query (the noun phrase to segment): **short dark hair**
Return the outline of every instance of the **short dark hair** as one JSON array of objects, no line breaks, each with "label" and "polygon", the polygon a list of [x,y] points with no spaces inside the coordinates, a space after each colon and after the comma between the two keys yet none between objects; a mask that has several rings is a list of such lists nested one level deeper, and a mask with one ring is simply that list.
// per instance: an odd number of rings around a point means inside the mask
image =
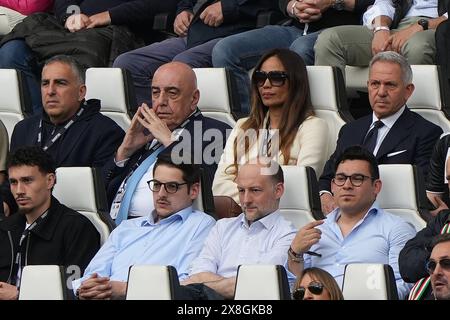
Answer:
[{"label": "short dark hair", "polygon": [[157,160],[153,168],[153,174],[154,176],[157,166],[163,165],[181,170],[182,172],[182,177],[185,182],[187,182],[188,190],[189,191],[191,186],[195,183],[200,183],[200,169],[198,165],[192,164],[183,163],[177,164],[173,162],[169,156],[159,155]]},{"label": "short dark hair", "polygon": [[46,174],[51,173],[55,173],[56,169],[56,165],[55,162],[51,156],[41,148],[36,146],[28,146],[19,148],[9,156],[7,164],[7,168],[22,166],[37,166],[40,172]]},{"label": "short dark hair", "polygon": [[64,55],[57,55],[52,57],[45,61],[44,67],[53,63],[58,62],[62,63],[63,64],[69,65],[81,84],[85,84],[85,80],[86,76],[85,75],[86,71],[84,67],[74,58],[72,56]]},{"label": "short dark hair", "polygon": [[376,159],[373,154],[363,147],[359,145],[354,145],[356,146],[351,146],[344,150],[344,152],[337,157],[334,168],[334,171],[336,174],[339,164],[346,160],[359,160],[368,161],[371,175],[372,179],[379,179],[379,174],[378,163]]},{"label": "short dark hair", "polygon": [[438,244],[446,242],[450,242],[450,233],[443,233],[445,234],[440,234],[433,238],[432,245],[433,248]]}]

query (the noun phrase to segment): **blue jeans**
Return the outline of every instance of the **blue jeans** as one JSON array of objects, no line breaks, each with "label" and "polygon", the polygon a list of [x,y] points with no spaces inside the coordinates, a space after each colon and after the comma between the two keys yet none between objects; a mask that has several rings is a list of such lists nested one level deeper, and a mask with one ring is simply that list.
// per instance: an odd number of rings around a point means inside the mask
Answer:
[{"label": "blue jeans", "polygon": [[42,102],[40,88],[40,77],[39,75],[40,71],[38,67],[35,54],[33,52],[24,40],[11,40],[4,44],[0,49],[0,68],[7,69],[16,69],[22,72],[25,77],[28,90],[31,98],[32,106],[32,110],[34,114],[38,114],[42,112]]},{"label": "blue jeans", "polygon": [[130,71],[135,89],[138,106],[144,102],[151,106],[151,81],[156,70],[163,64],[173,61],[183,62],[194,68],[207,67],[212,67],[211,57],[211,53],[214,46],[220,39],[214,39],[192,48],[187,48],[186,38],[175,38],[170,38],[160,42],[131,51],[124,53],[117,57],[112,66],[126,69]]},{"label": "blue jeans", "polygon": [[214,67],[225,67],[233,72],[236,82],[242,111],[248,113],[250,108],[250,81],[248,75],[248,71],[254,67],[265,52],[271,49],[278,48],[289,48],[299,54],[304,60],[307,65],[314,65],[314,45],[319,33],[315,32],[303,36],[303,30],[293,26],[287,26],[271,25],[260,29],[252,30],[227,37],[218,42],[214,48],[212,54],[212,62]]}]

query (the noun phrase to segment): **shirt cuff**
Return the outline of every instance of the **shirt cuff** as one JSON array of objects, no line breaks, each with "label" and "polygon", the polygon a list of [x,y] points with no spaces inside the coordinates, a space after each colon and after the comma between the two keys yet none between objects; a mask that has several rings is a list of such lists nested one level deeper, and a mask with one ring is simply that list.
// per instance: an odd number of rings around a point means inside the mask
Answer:
[{"label": "shirt cuff", "polygon": [[125,167],[126,164],[130,158],[126,158],[126,159],[120,161],[116,161],[115,157],[114,159],[114,162],[116,166],[121,168]]},{"label": "shirt cuff", "polygon": [[386,16],[390,18],[392,20],[394,16],[395,12],[395,10],[393,6],[389,4],[380,3],[378,4],[373,6],[364,13],[363,18],[363,25],[367,26],[368,28],[372,29],[376,23],[374,25],[373,22],[377,17],[382,16]]}]

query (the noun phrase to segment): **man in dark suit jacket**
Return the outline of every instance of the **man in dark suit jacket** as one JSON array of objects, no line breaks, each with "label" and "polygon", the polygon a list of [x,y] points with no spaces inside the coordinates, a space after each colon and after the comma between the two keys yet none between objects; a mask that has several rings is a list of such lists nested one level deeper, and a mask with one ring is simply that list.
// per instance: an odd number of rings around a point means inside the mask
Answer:
[{"label": "man in dark suit jacket", "polygon": [[[16,124],[12,135],[10,149],[12,153],[22,146],[39,146],[49,153],[55,161],[57,167],[81,166],[92,167],[102,167],[112,156],[124,137],[124,132],[114,121],[100,113],[100,101],[95,99],[84,101],[86,91],[84,71],[73,57],[65,56],[55,56],[47,61],[43,69],[42,75],[41,88],[44,111],[40,114],[25,119]],[[17,207],[8,187],[2,187],[3,200],[7,203],[6,212],[10,214],[15,212]]]},{"label": "man in dark suit jacket", "polygon": [[155,73],[152,83],[152,109],[144,103],[139,107],[136,113],[122,143],[118,149],[116,155],[105,166],[106,185],[108,190],[108,200],[112,203],[110,215],[118,224],[129,216],[141,216],[148,215],[153,209],[152,197],[147,182],[152,179],[152,167],[159,153],[170,156],[174,163],[192,163],[201,165],[206,175],[207,188],[211,188],[212,181],[219,160],[226,142],[228,125],[219,121],[203,117],[197,106],[200,94],[197,88],[195,74],[191,67],[181,62],[171,62],[160,67]]},{"label": "man in dark suit jacket", "polygon": [[319,181],[320,192],[323,212],[328,213],[336,206],[330,190],[330,184],[334,174],[333,170],[336,158],[348,147],[352,145],[363,145],[375,155],[379,164],[412,164],[421,169],[423,174],[427,176],[429,163],[434,144],[442,133],[442,129],[407,108],[406,103],[414,90],[412,82],[412,71],[406,59],[398,53],[389,51],[376,54],[370,63],[368,84],[369,100],[372,108],[373,114],[348,123],[342,127],[339,134],[335,151],[325,165],[323,173]]}]

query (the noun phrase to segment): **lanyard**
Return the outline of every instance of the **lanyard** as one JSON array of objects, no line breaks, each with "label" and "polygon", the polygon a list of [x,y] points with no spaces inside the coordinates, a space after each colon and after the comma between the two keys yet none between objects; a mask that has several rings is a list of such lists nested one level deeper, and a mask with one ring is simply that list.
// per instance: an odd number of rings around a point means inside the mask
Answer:
[{"label": "lanyard", "polygon": [[47,151],[70,127],[75,121],[79,120],[80,117],[84,111],[86,105],[84,104],[76,114],[68,121],[66,125],[59,130],[53,134],[44,146],[42,146],[42,119],[40,120],[39,127],[38,137],[37,141],[44,151]]},{"label": "lanyard", "polygon": [[[30,232],[45,219],[48,214],[48,210],[46,210],[43,214],[36,219],[29,227],[24,230],[19,241],[19,244],[17,253],[14,262],[12,277],[19,275],[18,274],[19,269],[21,271],[24,264],[22,261],[23,258],[26,254],[25,250],[24,241],[29,235]],[[19,287],[20,283],[20,278],[16,279],[16,286]]]}]

